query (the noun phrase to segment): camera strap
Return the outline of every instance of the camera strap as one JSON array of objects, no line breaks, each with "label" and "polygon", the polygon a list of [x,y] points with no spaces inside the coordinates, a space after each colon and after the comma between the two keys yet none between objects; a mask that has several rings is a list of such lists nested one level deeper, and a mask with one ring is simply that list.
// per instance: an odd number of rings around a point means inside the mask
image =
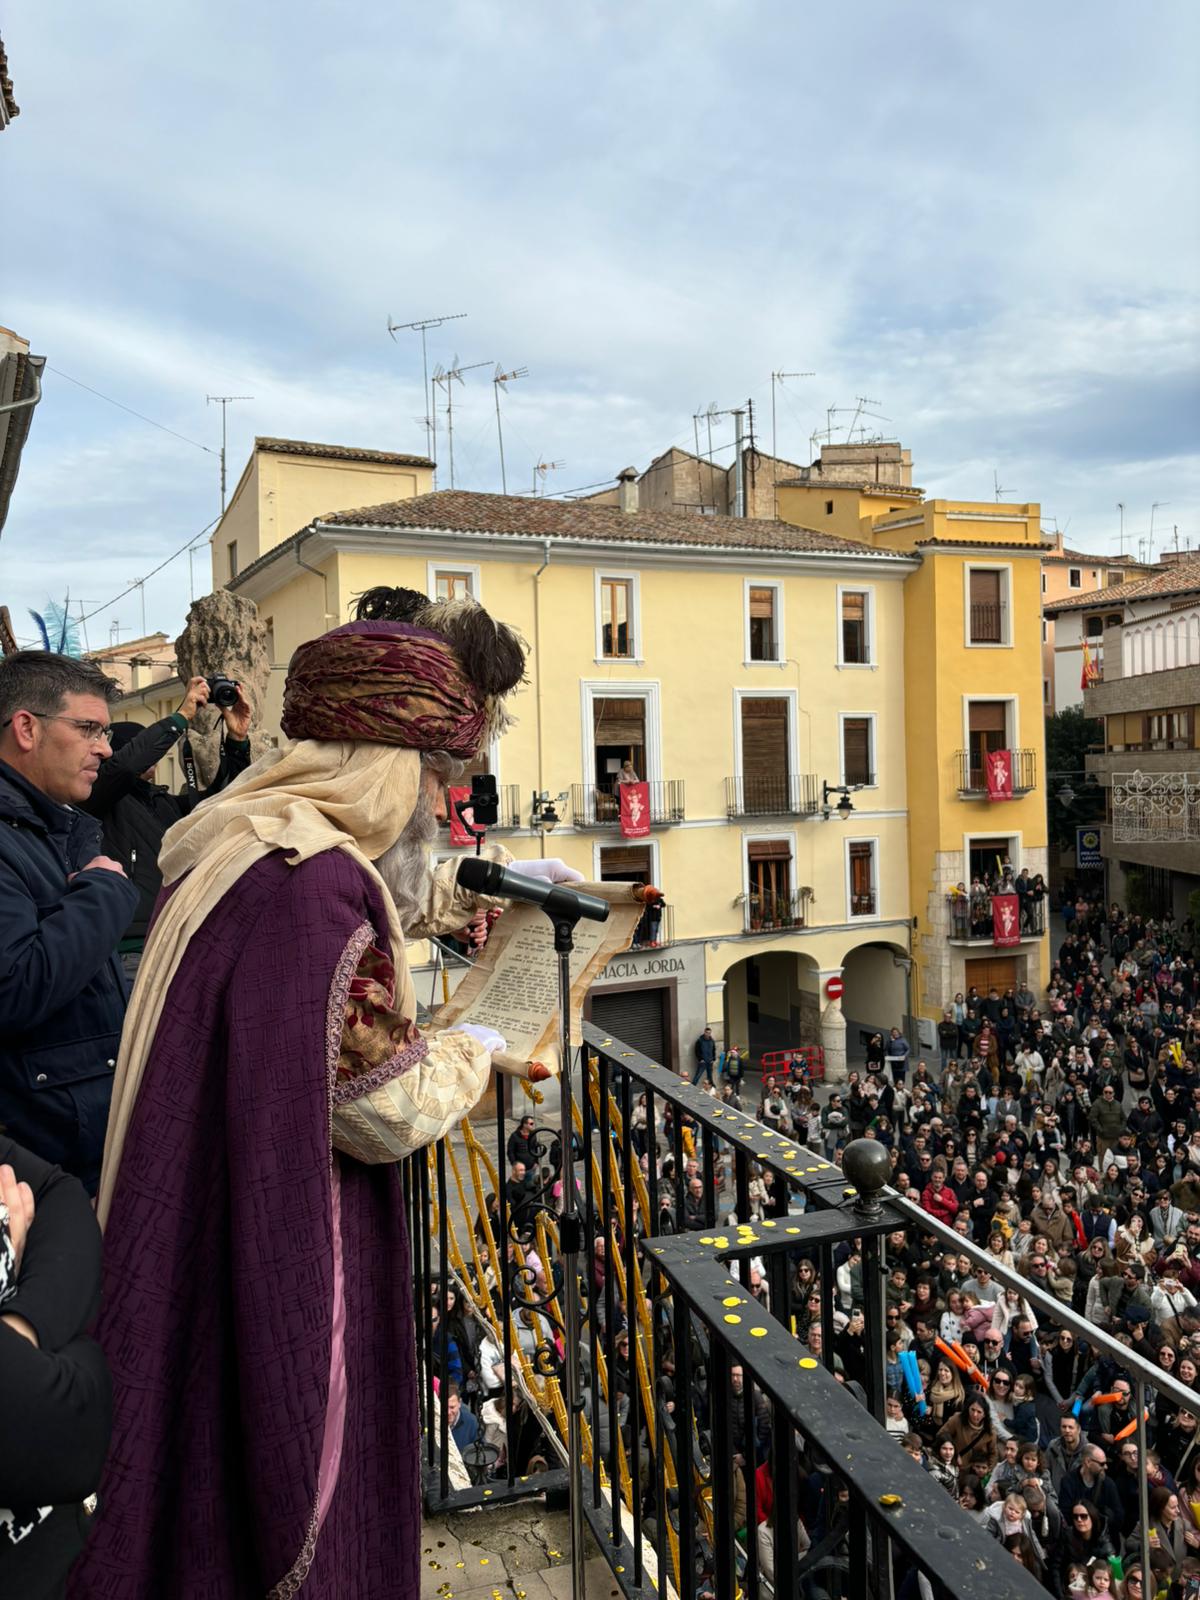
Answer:
[{"label": "camera strap", "polygon": [[181,763],[183,770],[186,787],[191,793],[198,793],[199,789],[196,764],[189,733],[185,733],[183,739],[181,747]]}]

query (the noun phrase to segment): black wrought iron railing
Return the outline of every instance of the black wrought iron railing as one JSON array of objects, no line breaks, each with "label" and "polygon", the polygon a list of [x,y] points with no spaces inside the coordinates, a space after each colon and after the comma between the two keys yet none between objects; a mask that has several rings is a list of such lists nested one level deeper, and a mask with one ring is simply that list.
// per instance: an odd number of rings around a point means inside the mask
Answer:
[{"label": "black wrought iron railing", "polygon": [[[948,940],[957,943],[995,943],[996,926],[992,894],[946,896],[949,923]],[[1020,938],[1039,938],[1046,930],[1046,898],[1043,894],[1036,897],[1026,894],[1017,896],[1017,933]]]},{"label": "black wrought iron railing", "polygon": [[[988,793],[988,778],[982,755],[966,750],[958,750],[955,755],[958,794],[962,798],[986,797]],[[1019,796],[1030,792],[1036,787],[1036,752],[1031,749],[1014,749],[1009,752],[1012,763],[1011,793]]]},{"label": "black wrought iron railing", "polygon": [[[826,1595],[831,1600],[893,1600],[919,1571],[940,1600],[974,1600],[979,1594],[1044,1600],[1045,1590],[884,1431],[887,1235],[894,1232],[990,1266],[996,1278],[1129,1373],[1137,1416],[1152,1392],[1189,1407],[1193,1393],[1107,1332],[882,1184],[891,1169],[877,1141],[861,1141],[838,1161],[792,1142],[587,1024],[573,1142],[582,1229],[578,1256],[559,1251],[561,1150],[557,1128],[518,1125],[504,1106],[404,1164],[404,1189],[414,1256],[427,1506],[433,1509],[488,1506],[564,1484],[562,1371],[568,1344],[582,1352],[583,1512],[627,1600]],[[865,1326],[860,1370],[834,1377],[834,1250],[852,1241],[861,1254]],[[450,1443],[451,1373],[495,1388],[481,1412],[483,1441],[459,1451]],[[824,1292],[805,1344],[794,1337],[790,1284],[797,1257],[812,1263]],[[582,1327],[565,1327],[563,1283],[567,1261],[578,1261]],[[452,1344],[473,1342],[468,1327],[488,1335],[488,1360],[453,1359]],[[1142,1531],[1147,1539],[1145,1429],[1138,1429]],[[516,1156],[533,1157],[534,1183],[514,1184],[509,1140]],[[773,1503],[759,1551],[759,1482],[769,1482]],[[817,1535],[805,1554],[797,1546],[801,1504]],[[767,1200],[752,1208],[751,1180],[762,1177]]]},{"label": "black wrought iron railing", "polygon": [[812,889],[802,889],[796,894],[749,894],[745,903],[745,931],[750,933],[802,928],[806,926]]},{"label": "black wrought iron railing", "polygon": [[821,790],[816,774],[781,773],[776,775],[727,777],[725,781],[727,815],[731,817],[795,815],[817,815],[821,806]]},{"label": "black wrought iron railing", "polygon": [[[614,782],[610,784],[572,784],[571,789],[572,821],[577,828],[619,830],[621,822],[620,805],[620,786]],[[648,783],[650,808],[649,823],[654,827],[683,821],[685,817],[684,780],[653,780]]]}]

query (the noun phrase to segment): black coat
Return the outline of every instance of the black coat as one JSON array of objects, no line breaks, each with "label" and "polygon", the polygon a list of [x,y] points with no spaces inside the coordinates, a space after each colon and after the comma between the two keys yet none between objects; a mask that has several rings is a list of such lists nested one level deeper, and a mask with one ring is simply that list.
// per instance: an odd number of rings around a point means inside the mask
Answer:
[{"label": "black coat", "polygon": [[[62,1593],[63,1580],[82,1547],[92,1518],[82,1503],[98,1486],[111,1431],[111,1385],[104,1356],[84,1331],[99,1307],[100,1233],[90,1205],[78,1182],[0,1137],[0,1161],[13,1167],[17,1180],[28,1182],[34,1192],[35,1213],[13,1295],[0,1304],[0,1312],[23,1317],[38,1334],[38,1346],[0,1323],[0,1422],[6,1446],[0,1453],[0,1506],[13,1511],[16,1526],[30,1530],[14,1542],[11,1535],[0,1536],[0,1594],[38,1600]],[[45,1519],[35,1508],[54,1507]]]},{"label": "black coat", "polygon": [[136,904],[136,889],[127,879],[107,870],[80,870],[101,851],[100,825],[77,809],[55,803],[0,761],[0,1127],[19,1144],[77,1176],[95,1193],[128,988],[115,950]]},{"label": "black coat", "polygon": [[144,941],[161,885],[158,857],[166,830],[192,811],[199,801],[222,790],[250,764],[250,741],[226,740],[215,779],[207,790],[173,795],[165,787],[152,784],[140,776],[167,756],[188,726],[182,717],[174,713],[145,729],[102,763],[85,809],[103,824],[104,851],[122,863],[138,891],[137,908],[124,936],[133,940]]}]

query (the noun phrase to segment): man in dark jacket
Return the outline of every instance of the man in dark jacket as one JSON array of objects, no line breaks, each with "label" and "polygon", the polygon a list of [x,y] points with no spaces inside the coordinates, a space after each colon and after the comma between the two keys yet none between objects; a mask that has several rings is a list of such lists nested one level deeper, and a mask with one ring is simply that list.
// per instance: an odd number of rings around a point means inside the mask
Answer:
[{"label": "man in dark jacket", "polygon": [[0,1123],[13,1140],[79,1177],[91,1193],[96,1190],[126,999],[126,983],[115,951],[138,898],[120,863],[101,853],[100,825],[77,808],[89,795],[103,757],[108,753],[109,705],[120,691],[92,664],[47,652],[22,651],[0,661]]},{"label": "man in dark jacket", "polygon": [[129,721],[113,724],[110,740],[113,754],[104,760],[84,808],[102,823],[105,851],[121,863],[138,891],[138,906],[120,946],[128,976],[134,976],[161,884],[158,861],[162,840],[167,830],[200,802],[223,789],[251,763],[248,736],[251,710],[240,690],[237,704],[221,709],[226,731],[219,767],[212,784],[204,791],[188,788],[176,796],[154,782],[154,767],[188,731],[197,710],[208,702],[209,690],[205,677],[194,677],[177,711],[147,728]]}]

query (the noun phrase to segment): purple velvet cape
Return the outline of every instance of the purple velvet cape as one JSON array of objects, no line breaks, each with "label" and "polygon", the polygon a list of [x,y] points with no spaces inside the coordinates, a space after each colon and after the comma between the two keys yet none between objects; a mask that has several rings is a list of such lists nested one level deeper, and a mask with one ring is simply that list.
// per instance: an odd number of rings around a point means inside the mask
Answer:
[{"label": "purple velvet cape", "polygon": [[[339,1158],[331,1175],[330,1118],[331,1063],[340,1042],[341,1005],[365,922],[386,950],[386,917],[372,883],[344,853],[332,850],[291,868],[278,853],[255,865],[206,920],[172,982],[128,1135],[104,1246],[103,1308],[97,1330],[115,1381],[115,1421],[97,1525],[71,1579],[70,1600],[286,1600],[370,1600],[419,1594],[420,1514],[414,1335],[408,1242],[396,1169]],[[344,1305],[345,1408],[340,1463],[319,1488],[326,1515],[316,1532],[319,1472],[342,1343],[334,1330],[335,1260],[339,1239]]]}]

